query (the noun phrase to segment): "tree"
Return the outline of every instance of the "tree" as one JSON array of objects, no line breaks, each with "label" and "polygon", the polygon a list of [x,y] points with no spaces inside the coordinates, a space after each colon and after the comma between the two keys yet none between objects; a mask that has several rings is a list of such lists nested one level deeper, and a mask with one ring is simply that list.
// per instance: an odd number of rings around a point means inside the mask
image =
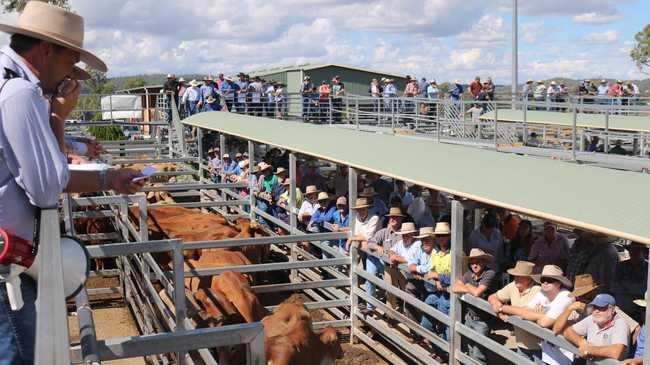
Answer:
[{"label": "tree", "polygon": [[650,23],[641,31],[635,35],[635,47],[631,50],[630,55],[635,62],[638,68],[642,71],[646,68],[650,67]]},{"label": "tree", "polygon": [[146,82],[144,78],[141,76],[133,76],[135,77],[130,77],[125,80],[123,84],[122,89],[128,89],[141,87],[145,86]]},{"label": "tree", "polygon": [[[22,12],[28,0],[0,0],[0,4],[4,13],[15,12]],[[40,0],[45,2],[68,9],[70,8],[67,0]]]}]

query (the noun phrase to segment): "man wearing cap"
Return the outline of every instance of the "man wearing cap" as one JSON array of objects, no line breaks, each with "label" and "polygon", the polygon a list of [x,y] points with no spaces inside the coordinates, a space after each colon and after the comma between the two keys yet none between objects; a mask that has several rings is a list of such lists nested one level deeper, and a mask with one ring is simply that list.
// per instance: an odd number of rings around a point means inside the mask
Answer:
[{"label": "man wearing cap", "polygon": [[224,154],[223,155],[223,161],[221,165],[223,170],[222,173],[223,174],[225,178],[227,178],[231,175],[240,175],[241,173],[241,169],[236,161],[230,158],[230,154],[226,153]]},{"label": "man wearing cap", "polygon": [[533,86],[534,80],[530,79],[528,79],[526,83],[523,85],[522,90],[522,98],[529,101],[534,99],[533,98],[534,93]]},{"label": "man wearing cap", "polygon": [[395,190],[391,194],[389,200],[396,196],[400,198],[401,202],[401,207],[403,211],[406,211],[413,201],[414,197],[412,193],[408,191],[406,184],[403,180],[395,180]]},{"label": "man wearing cap", "polygon": [[463,93],[464,92],[463,87],[460,80],[456,79],[448,92],[454,104],[459,104]]},{"label": "man wearing cap", "polygon": [[[510,306],[521,307],[525,307],[537,294],[541,289],[532,279],[534,263],[523,261],[518,261],[512,269],[506,271],[513,277],[513,281],[504,287],[488,297],[488,301],[491,305],[493,310],[497,313],[502,320],[506,321],[510,310]],[[525,331],[515,326],[514,330],[518,351],[518,353],[526,357],[535,362],[541,361],[541,350],[539,344],[539,339]]]},{"label": "man wearing cap", "polygon": [[341,120],[343,106],[342,97],[345,96],[346,92],[344,84],[341,80],[340,76],[336,75],[332,81],[333,83],[331,88],[332,98],[332,107],[333,121],[336,123],[340,123],[342,119]]},{"label": "man wearing cap", "polygon": [[[332,232],[342,231],[346,230],[349,225],[349,212],[347,200],[346,196],[339,196],[336,201],[335,208],[329,219],[329,223],[332,223]],[[340,252],[344,252],[345,248],[345,240],[341,239],[342,240],[334,241],[338,244],[338,248]],[[330,245],[332,244],[330,241]]]},{"label": "man wearing cap", "polygon": [[[425,303],[437,309],[444,314],[449,314],[450,305],[449,292],[448,288],[451,284],[451,266],[450,237],[451,231],[449,222],[437,222],[434,231],[436,248],[431,252],[431,264],[428,272],[425,276],[425,280],[430,280],[433,284],[428,282],[424,284],[427,290],[427,295],[425,299]],[[428,315],[424,314],[421,321],[421,325],[429,330],[434,331],[446,340],[449,338],[449,328],[438,322]]]},{"label": "man wearing cap", "polygon": [[389,210],[385,203],[380,199],[374,199],[377,195],[376,191],[371,187],[366,187],[359,193],[359,197],[366,198],[368,202],[371,206],[370,210],[370,214],[374,214],[381,217],[385,215]]},{"label": "man wearing cap", "polygon": [[310,96],[311,92],[314,87],[313,83],[311,81],[310,76],[305,76],[301,85],[300,92],[302,96],[302,113],[303,121],[306,121],[308,117],[310,109]]},{"label": "man wearing cap", "polygon": [[215,104],[218,104],[218,95],[217,90],[213,83],[212,77],[208,75],[204,77],[203,84],[199,89],[200,99],[199,103],[200,107],[200,111],[203,112],[217,110]]},{"label": "man wearing cap", "polygon": [[218,155],[217,150],[212,148],[208,150],[208,170],[214,182],[217,183],[219,182],[219,177],[220,177],[219,173],[221,170],[221,166],[222,162]]},{"label": "man wearing cap", "polygon": [[[572,304],[568,306],[560,316],[556,320],[552,329],[555,334],[562,334],[571,326],[587,317],[591,312],[587,305],[597,296],[600,288],[595,282],[591,275],[586,274],[576,276],[573,291],[570,295],[576,300]],[[640,328],[638,323],[616,305],[615,310],[627,323],[630,330],[630,334],[633,338],[637,334]],[[552,358],[557,362],[571,361],[574,357],[572,353],[564,350],[560,350],[556,357]],[[545,348],[552,345],[544,343]]]},{"label": "man wearing cap", "polygon": [[528,260],[536,264],[537,268],[541,268],[547,265],[556,265],[566,271],[567,265],[567,261],[569,254],[569,248],[568,239],[562,234],[557,232],[557,226],[549,221],[544,223],[544,233],[542,237],[538,238],[532,246]]},{"label": "man wearing cap", "polygon": [[248,87],[249,83],[246,79],[246,75],[240,72],[238,75],[239,78],[240,79],[233,84],[237,85],[234,91],[235,97],[235,106],[237,114],[244,114],[246,107],[246,99],[248,91]]},{"label": "man wearing cap", "polygon": [[224,101],[227,111],[232,112],[235,98],[235,94],[238,87],[234,82],[232,76],[226,76],[222,82],[219,91]]},{"label": "man wearing cap", "polygon": [[[646,332],[646,325],[644,324],[641,328],[636,340],[636,347],[633,359],[630,359],[623,361],[622,365],[643,365],[644,356],[645,352]],[[638,299],[633,302],[644,310],[646,310],[647,304],[645,299]]]},{"label": "man wearing cap", "polygon": [[[56,207],[60,192],[95,192],[111,189],[124,194],[131,194],[139,190],[144,182],[131,182],[140,172],[130,169],[109,169],[98,171],[70,171],[66,160],[64,131],[65,121],[75,106],[81,89],[77,79],[89,76],[74,64],[82,60],[89,67],[103,72],[107,70],[105,63],[83,48],[83,18],[62,8],[37,1],[31,1],[26,4],[17,26],[0,24],[0,31],[12,34],[10,44],[0,49],[0,69],[2,73],[0,90],[0,227],[13,235],[29,241],[34,241],[34,225],[41,209]],[[0,289],[0,364],[33,364],[36,317],[35,307],[36,283],[26,275],[21,275],[21,289],[24,306],[18,311],[10,311],[4,277]]]},{"label": "man wearing cap", "polygon": [[[378,230],[368,241],[367,247],[361,247],[368,250],[373,253],[382,254],[387,253],[401,238],[398,233],[401,226],[404,215],[402,214],[401,209],[396,207],[391,209],[387,215],[388,221],[387,227]],[[366,270],[369,274],[374,275],[379,278],[383,278],[385,269],[383,260],[373,255],[367,255],[366,260]],[[376,285],[366,280],[365,287],[366,292],[371,296],[375,296]],[[395,298],[391,296],[389,299],[394,307],[398,306]],[[372,304],[368,303],[367,310],[369,311],[375,309]]]},{"label": "man wearing cap", "polygon": [[495,214],[489,213],[482,218],[481,226],[472,232],[468,240],[469,244],[469,248],[479,248],[488,253],[493,257],[492,261],[489,265],[491,269],[498,273],[502,273],[501,265],[504,263],[505,257],[503,238],[499,229],[498,228],[498,220]]},{"label": "man wearing cap", "polygon": [[[469,294],[476,297],[485,299],[493,292],[496,284],[496,275],[494,271],[488,268],[487,264],[493,259],[491,255],[478,248],[471,248],[469,255],[469,270],[465,272],[461,280],[457,280],[452,289],[455,294]],[[483,336],[487,336],[489,332],[489,328],[487,322],[491,316],[469,305],[465,312],[464,324]],[[469,340],[467,345],[469,356],[481,364],[487,364],[486,350],[482,346],[473,341]]]},{"label": "man wearing cap", "polygon": [[177,104],[178,104],[178,91],[179,84],[176,80],[176,76],[172,74],[168,74],[165,82],[163,88],[165,94],[166,104],[167,105],[166,110],[166,121],[169,122],[171,121],[171,104],[172,96],[174,96]]},{"label": "man wearing cap", "polygon": [[626,247],[629,257],[618,263],[614,279],[614,283],[611,287],[612,292],[618,304],[623,310],[631,315],[638,320],[645,318],[645,313],[638,310],[639,307],[633,304],[634,299],[644,296],[647,289],[647,281],[641,278],[647,278],[648,272],[647,252],[648,252],[647,246],[637,242],[633,242]]},{"label": "man wearing cap", "polygon": [[326,179],[321,175],[316,161],[311,160],[307,162],[307,168],[304,174],[300,180],[300,186],[305,189],[307,186],[312,185],[316,186],[320,190],[324,190],[326,187]]},{"label": "man wearing cap", "polygon": [[[277,176],[273,174],[272,166],[263,161],[257,164],[257,172],[258,176],[253,193],[257,197],[256,201],[256,207],[262,211],[271,214],[271,207],[273,203],[273,192],[278,182]],[[261,224],[270,227],[270,224],[262,217],[258,217]]]},{"label": "man wearing cap", "polygon": [[608,294],[598,294],[588,305],[592,310],[592,314],[567,329],[564,334],[567,339],[575,345],[579,347],[581,357],[587,360],[587,365],[599,364],[598,360],[607,359],[613,359],[620,360],[625,356],[629,343],[629,327],[625,320],[617,313],[615,307],[616,303],[614,297]]}]

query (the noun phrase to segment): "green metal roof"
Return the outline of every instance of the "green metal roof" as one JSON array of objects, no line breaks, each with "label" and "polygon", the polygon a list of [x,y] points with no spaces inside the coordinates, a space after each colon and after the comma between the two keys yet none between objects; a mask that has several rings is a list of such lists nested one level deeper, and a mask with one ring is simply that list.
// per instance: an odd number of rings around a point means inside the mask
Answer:
[{"label": "green metal roof", "polygon": [[[537,124],[545,124],[571,127],[573,124],[573,112],[565,112],[535,111],[530,110],[526,112],[526,123]],[[629,116],[610,114],[609,119],[609,129],[623,131],[639,131],[650,132],[650,116]],[[578,113],[577,118],[577,127],[605,129],[605,114],[594,114]],[[499,121],[516,122],[524,122],[524,116],[523,110],[499,109],[497,117]],[[482,114],[481,119],[494,119],[496,113],[493,111]]]},{"label": "green metal roof", "polygon": [[306,71],[328,67],[336,67],[349,69],[359,71],[382,75],[392,76],[398,78],[405,78],[405,75],[401,75],[379,71],[360,68],[345,65],[335,64],[306,64],[302,65],[282,67],[262,70],[257,70],[250,72],[250,76],[260,76],[290,71],[299,71],[301,70]]},{"label": "green metal roof", "polygon": [[477,201],[570,225],[650,244],[650,175],[640,173],[621,171],[485,150],[470,147],[444,144],[429,140],[371,133],[326,126],[322,126],[254,117],[222,112],[199,113],[184,120],[183,123],[262,143],[281,147],[296,152],[411,182]]}]

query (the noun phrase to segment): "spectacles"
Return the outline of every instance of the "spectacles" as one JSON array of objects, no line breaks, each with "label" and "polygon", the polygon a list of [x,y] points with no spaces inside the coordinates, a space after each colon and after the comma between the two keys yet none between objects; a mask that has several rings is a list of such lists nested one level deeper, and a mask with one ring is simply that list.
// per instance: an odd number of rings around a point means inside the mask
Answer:
[{"label": "spectacles", "polygon": [[540,280],[541,283],[545,283],[552,284],[558,282],[558,280],[553,278],[546,277],[542,277]]},{"label": "spectacles", "polygon": [[592,305],[593,310],[597,310],[603,312],[601,311],[605,311],[609,309],[609,305],[601,306]]}]

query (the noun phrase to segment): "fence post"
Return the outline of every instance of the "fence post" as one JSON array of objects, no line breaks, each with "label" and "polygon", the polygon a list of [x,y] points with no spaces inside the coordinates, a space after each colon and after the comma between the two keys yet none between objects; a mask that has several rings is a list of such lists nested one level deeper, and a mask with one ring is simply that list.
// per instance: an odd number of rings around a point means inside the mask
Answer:
[{"label": "fence post", "polygon": [[[197,140],[198,158],[199,162],[198,167],[199,177],[199,181],[204,178],[203,169],[203,162],[204,160],[202,144],[203,138],[203,132],[201,127],[197,127]],[[201,195],[201,199],[203,199],[203,192],[201,192],[200,197]]]},{"label": "fence post", "polygon": [[[290,184],[288,211],[290,222],[291,234],[293,234],[297,228],[297,217],[295,213],[296,205],[296,188],[297,166],[297,157],[295,153],[290,153],[289,158],[289,174]],[[297,256],[296,243],[294,242],[290,244],[290,262],[297,261]],[[291,282],[295,282],[298,280],[297,271],[298,270],[292,269],[290,276]]]},{"label": "fence post", "polygon": [[[464,208],[460,201],[454,200],[452,203],[451,222],[452,228],[451,243],[452,265],[452,285],[461,278],[464,266],[463,264],[464,256],[463,243],[464,221]],[[460,364],[456,357],[456,351],[460,351],[461,337],[455,330],[456,323],[462,323],[461,314],[461,303],[458,295],[452,292],[450,295],[450,332],[449,343],[450,347],[449,358],[449,364],[453,365]]]},{"label": "fence post", "polygon": [[[220,164],[222,172],[225,169],[223,157],[223,156],[226,152],[226,138],[225,134],[221,133],[219,136],[219,143],[220,147],[219,154],[221,160],[221,164]],[[221,196],[223,201],[227,201],[227,196],[224,190],[222,188],[221,191]],[[249,159],[249,169],[252,169],[252,166]],[[223,208],[227,211],[228,209],[227,207]]]},{"label": "fence post", "polygon": [[610,108],[607,108],[605,112],[606,112],[605,117],[605,130],[604,149],[604,153],[608,153],[610,144],[609,137],[609,130],[610,112]]},{"label": "fence post", "polygon": [[499,151],[498,150],[498,106],[496,102],[495,101],[494,112],[495,112],[494,117],[494,144],[495,150]]},{"label": "fence post", "polygon": [[[186,309],[185,293],[184,278],[184,260],[182,246],[184,245],[180,239],[174,244],[173,251],[173,261],[174,283],[174,293],[173,293],[175,312],[176,327],[174,332],[180,332],[185,330],[185,321],[187,312]],[[185,353],[179,352],[177,356],[180,365],[184,364],[184,359]]]},{"label": "fence post", "polygon": [[332,97],[330,96],[328,96],[328,100],[329,106],[328,110],[329,124],[332,125],[333,123],[333,106]]},{"label": "fence post", "polygon": [[[357,98],[355,98],[355,118],[356,128],[358,131],[359,127],[359,112],[360,114],[359,105],[359,99]],[[347,97],[346,100],[347,102]],[[349,109],[348,110],[349,112]]]},{"label": "fence post", "polygon": [[576,154],[577,134],[577,108],[578,107],[574,106],[572,122],[572,160],[576,162]]},{"label": "fence post", "polygon": [[[249,198],[250,218],[251,222],[255,221],[255,217],[254,208],[256,205],[256,199],[254,193],[254,187],[253,180],[249,177],[248,181],[249,189]],[[248,141],[249,168],[249,171],[254,171],[255,161],[254,156],[255,150],[254,141]],[[264,178],[260,174],[260,178]]]},{"label": "fence post", "polygon": [[358,326],[358,320],[357,316],[358,310],[358,298],[355,291],[358,286],[358,278],[356,274],[357,263],[358,259],[358,251],[356,245],[353,245],[350,249],[350,267],[349,271],[350,275],[350,317],[351,321],[350,336],[350,343],[353,344],[356,330]]}]

